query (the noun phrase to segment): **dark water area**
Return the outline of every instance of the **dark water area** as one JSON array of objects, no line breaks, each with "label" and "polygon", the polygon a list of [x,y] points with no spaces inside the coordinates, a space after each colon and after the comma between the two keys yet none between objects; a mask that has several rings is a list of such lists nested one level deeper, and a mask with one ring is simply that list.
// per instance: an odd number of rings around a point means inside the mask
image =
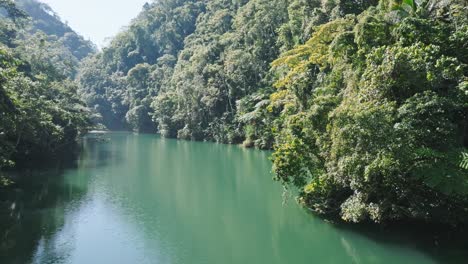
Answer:
[{"label": "dark water area", "polygon": [[434,227],[402,224],[390,227],[333,224],[311,214],[299,206],[291,197],[283,204],[283,189],[279,183],[272,181],[270,153],[234,146],[163,139],[153,135],[137,135],[129,133],[112,133],[99,140],[91,134],[83,140],[83,151],[72,167],[26,172],[22,172],[12,188],[0,189],[0,263],[201,263],[253,263],[468,263],[468,239],[462,234],[441,231]]}]

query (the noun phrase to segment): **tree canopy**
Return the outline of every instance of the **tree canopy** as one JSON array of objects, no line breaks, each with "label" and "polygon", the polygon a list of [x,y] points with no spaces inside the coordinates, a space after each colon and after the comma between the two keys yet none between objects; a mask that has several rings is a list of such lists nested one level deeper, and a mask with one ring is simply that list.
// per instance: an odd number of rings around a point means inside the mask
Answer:
[{"label": "tree canopy", "polygon": [[91,54],[96,52],[96,47],[91,41],[85,40],[82,36],[78,34],[60,18],[50,6],[36,0],[16,0],[15,2],[17,6],[27,14],[31,18],[25,35],[35,34],[33,33],[41,32],[45,34],[45,36],[52,38],[54,42],[58,42],[79,61]]},{"label": "tree canopy", "polygon": [[468,175],[466,161],[468,142],[468,48],[468,8],[465,0],[438,1],[434,0],[406,1],[389,0],[357,1],[335,0],[209,0],[162,0],[146,5],[140,15],[101,52],[86,60],[79,72],[80,94],[86,103],[102,115],[104,124],[113,129],[127,129],[160,133],[164,136],[196,140],[211,140],[223,143],[243,143],[247,146],[274,150],[273,161],[277,179],[286,185],[300,189],[299,202],[318,213],[341,217],[344,221],[357,222],[368,221],[381,222],[411,219],[455,224],[466,223],[468,200]]},{"label": "tree canopy", "polygon": [[358,1],[334,0],[161,0],[146,4],[139,15],[100,52],[93,54],[93,48],[67,26],[46,6],[32,0],[18,1],[26,13],[9,1],[5,0],[1,3],[0,40],[0,107],[2,118],[0,125],[0,167],[6,167],[30,157],[61,153],[73,146],[78,135],[87,128],[91,117],[111,129],[159,133],[166,137],[194,140],[208,140],[274,150],[272,158],[276,179],[289,188],[299,190],[298,199],[301,204],[320,214],[336,217],[349,222],[386,222],[404,220],[415,220],[456,225],[465,224],[468,217],[468,7],[465,0],[384,0]]},{"label": "tree canopy", "polygon": [[89,125],[89,111],[77,95],[78,85],[72,78],[76,74],[78,64],[77,57],[58,39],[43,32],[38,31],[33,34],[28,29],[31,18],[18,6],[11,1],[0,1],[0,9],[4,11],[0,23],[0,169],[10,168],[16,165],[31,165],[32,161],[42,161],[49,157],[59,157],[72,153],[75,148],[78,135],[86,130]]}]

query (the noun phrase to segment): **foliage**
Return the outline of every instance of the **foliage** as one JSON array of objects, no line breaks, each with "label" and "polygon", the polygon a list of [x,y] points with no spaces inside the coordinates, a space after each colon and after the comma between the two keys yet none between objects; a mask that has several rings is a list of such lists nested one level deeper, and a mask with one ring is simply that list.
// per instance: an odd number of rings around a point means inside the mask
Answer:
[{"label": "foliage", "polygon": [[[468,194],[468,173],[460,167],[460,153],[467,145],[467,97],[461,88],[466,79],[466,52],[458,52],[466,46],[451,36],[465,35],[466,14],[463,18],[456,16],[442,19],[425,12],[413,12],[411,16],[401,15],[401,19],[394,20],[395,13],[385,8],[371,8],[358,15],[345,17],[346,21],[336,19],[318,27],[306,44],[285,53],[272,64],[280,75],[277,85],[282,98],[291,98],[280,103],[282,123],[274,156],[275,171],[281,181],[305,188],[301,196],[303,203],[319,212],[338,214],[346,221],[357,222],[366,221],[383,222],[409,218],[455,224],[465,223]],[[336,208],[338,203],[340,209],[336,211],[325,211],[320,208]],[[318,179],[328,184],[316,183]],[[309,117],[298,120],[297,116]]]},{"label": "foliage", "polygon": [[468,178],[465,161],[460,159],[468,145],[468,95],[467,10],[466,1],[406,0],[357,1],[337,0],[240,0],[236,1],[214,0],[191,1],[161,0],[146,6],[138,17],[100,53],[87,60],[80,70],[80,93],[88,105],[101,113],[108,128],[158,132],[164,136],[195,140],[212,140],[224,143],[244,143],[245,147],[274,148],[273,161],[277,180],[301,190],[299,202],[319,213],[338,216],[346,221],[357,222],[368,221],[381,222],[405,219],[415,219],[455,224],[467,222]]},{"label": "foliage", "polygon": [[468,153],[464,152],[462,152],[462,158],[460,162],[460,167],[466,170],[468,170]]},{"label": "foliage", "polygon": [[31,22],[27,30],[27,35],[33,35],[39,32],[43,33],[49,37],[54,38],[54,41],[61,45],[77,60],[81,60],[96,51],[95,45],[90,41],[86,40],[81,36],[79,35],[65,23],[60,18],[51,7],[44,3],[42,3],[36,0],[18,0],[14,2],[20,8],[31,18]]},{"label": "foliage", "polygon": [[[7,26],[15,33],[0,42],[0,169],[10,168],[16,165],[30,165],[31,161],[40,161],[52,156],[58,157],[66,155],[75,149],[78,135],[86,130],[89,125],[87,109],[77,95],[77,83],[70,79],[74,74],[78,63],[75,58],[58,40],[51,38],[39,32],[31,36],[24,32],[23,24],[17,22],[20,18],[24,18],[25,14],[21,11],[9,12],[2,20],[0,28]],[[9,10],[17,7],[10,2],[2,1],[0,6]]]},{"label": "foliage", "polygon": [[[168,88],[174,69],[178,53],[183,47],[185,38],[193,32],[197,17],[205,6],[198,1],[190,1],[170,0],[146,5],[143,11],[128,28],[113,39],[109,46],[103,49],[102,53],[98,54],[84,62],[79,76],[80,86],[80,93],[87,104],[97,110],[103,117],[103,123],[110,129],[131,129],[137,131],[155,131],[156,125],[151,121],[155,111],[151,107],[154,97],[158,95],[159,91]],[[157,120],[158,116],[152,119]]]}]

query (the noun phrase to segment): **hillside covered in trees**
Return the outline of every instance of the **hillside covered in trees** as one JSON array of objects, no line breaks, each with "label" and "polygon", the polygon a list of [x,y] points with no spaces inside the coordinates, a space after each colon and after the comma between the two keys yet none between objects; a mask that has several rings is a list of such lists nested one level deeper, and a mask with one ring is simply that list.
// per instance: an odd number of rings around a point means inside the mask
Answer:
[{"label": "hillside covered in trees", "polygon": [[466,224],[468,212],[468,8],[465,0],[376,0],[370,1],[320,0],[160,0],[144,5],[142,13],[101,52],[95,53],[95,47],[72,30],[46,5],[33,0],[0,1],[0,169],[8,169],[73,153],[78,137],[91,126],[91,119],[104,124],[110,129],[157,133],[165,137],[193,140],[206,140],[274,150],[272,158],[276,179],[289,188],[299,190],[298,201],[318,214],[340,218],[349,222],[373,222],[382,223],[403,220],[414,220],[457,225]]},{"label": "hillside covered in trees", "polygon": [[[0,169],[10,169],[16,167],[30,166],[35,163],[46,161],[51,158],[61,158],[70,154],[76,149],[78,136],[85,131],[90,124],[89,118],[90,112],[77,95],[78,86],[74,79],[78,69],[79,59],[94,51],[93,46],[86,42],[67,27],[56,17],[40,20],[28,15],[29,8],[37,8],[43,10],[50,10],[45,6],[34,1],[19,1],[19,6],[12,1],[6,0],[0,0],[0,7],[1,14],[0,23]],[[74,46],[84,45],[88,47],[76,53]],[[23,5],[28,11],[22,9]]]},{"label": "hillside covered in trees", "polygon": [[166,137],[195,140],[209,140],[275,150],[273,158],[277,178],[287,186],[297,186],[300,190],[299,201],[317,213],[339,217],[350,222],[383,222],[414,219],[455,224],[465,223],[468,218],[468,175],[465,152],[468,145],[468,8],[465,0],[377,0],[365,1],[331,0],[162,0],[146,5],[140,15],[101,52],[85,60],[79,75],[79,93],[87,105],[101,114],[105,125],[111,129],[157,132]]},{"label": "hillside covered in trees", "polygon": [[95,45],[90,41],[85,39],[80,35],[75,32],[72,28],[62,21],[60,17],[47,4],[34,0],[16,0],[15,2],[20,9],[26,12],[26,13],[30,18],[30,22],[28,30],[28,34],[45,34],[51,41],[55,41],[64,46],[78,61],[97,51]]}]

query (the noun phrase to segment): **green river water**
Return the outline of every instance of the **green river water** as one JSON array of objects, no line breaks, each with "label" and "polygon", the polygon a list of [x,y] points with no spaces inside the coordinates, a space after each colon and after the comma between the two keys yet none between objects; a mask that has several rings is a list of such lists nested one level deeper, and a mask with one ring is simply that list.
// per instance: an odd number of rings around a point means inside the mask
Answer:
[{"label": "green river water", "polygon": [[82,152],[75,166],[69,169],[23,173],[15,188],[0,192],[0,263],[31,263],[126,264],[133,263],[202,264],[351,263],[468,263],[468,244],[463,242],[453,245],[439,244],[436,239],[415,239],[419,236],[407,231],[396,232],[374,227],[366,228],[331,224],[309,213],[289,197],[283,205],[282,188],[279,183],[272,181],[270,153],[246,149],[236,146],[162,139],[154,135],[136,135],[129,133],[111,133],[107,142],[93,140],[91,135],[84,139]]}]

